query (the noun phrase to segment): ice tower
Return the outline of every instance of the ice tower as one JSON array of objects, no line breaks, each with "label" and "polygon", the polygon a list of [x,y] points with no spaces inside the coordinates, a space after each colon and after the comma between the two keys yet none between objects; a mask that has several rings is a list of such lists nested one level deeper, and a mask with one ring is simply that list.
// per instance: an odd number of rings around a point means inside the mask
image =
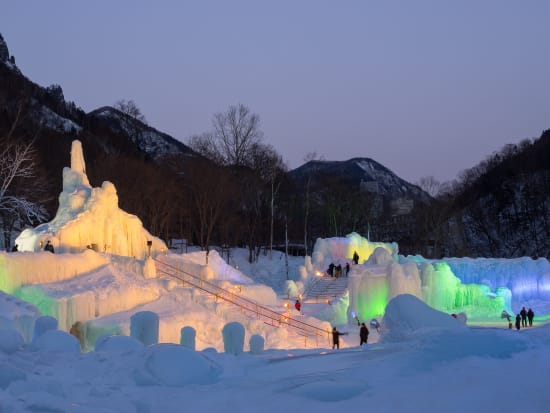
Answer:
[{"label": "ice tower", "polygon": [[105,181],[100,188],[92,188],[87,178],[81,142],[76,140],[72,142],[71,155],[71,168],[63,168],[63,189],[59,197],[59,207],[54,219],[35,228],[24,230],[16,240],[20,251],[39,251],[47,240],[51,241],[57,252],[80,252],[87,248],[91,248],[97,251],[138,258],[145,258],[149,252],[149,240],[152,255],[166,250],[166,246],[162,240],[153,236],[144,228],[139,218],[123,211],[118,206],[118,198],[115,186],[111,182]]}]

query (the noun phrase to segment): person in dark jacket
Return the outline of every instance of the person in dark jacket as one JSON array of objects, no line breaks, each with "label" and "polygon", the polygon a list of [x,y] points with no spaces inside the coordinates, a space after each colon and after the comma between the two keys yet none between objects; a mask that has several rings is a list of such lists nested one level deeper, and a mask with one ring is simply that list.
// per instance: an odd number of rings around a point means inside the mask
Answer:
[{"label": "person in dark jacket", "polygon": [[54,253],[54,248],[50,241],[49,239],[44,247],[44,250],[49,252]]},{"label": "person in dark jacket", "polygon": [[369,332],[368,328],[366,327],[365,323],[361,323],[360,332],[359,331],[360,339],[360,346],[367,343]]},{"label": "person in dark jacket", "polygon": [[332,263],[331,262],[328,268],[327,272],[332,278],[334,275],[334,271],[335,265]]},{"label": "person in dark jacket", "polygon": [[530,307],[528,311],[527,310],[527,315],[529,326],[531,326],[533,325],[534,313],[532,309]]},{"label": "person in dark jacket", "polygon": [[12,247],[11,252],[18,252],[18,244],[16,244]]},{"label": "person in dark jacket", "polygon": [[520,311],[521,319],[521,323],[522,327],[526,327],[527,325],[527,312],[525,308],[526,307],[522,307],[522,310]]},{"label": "person in dark jacket", "polygon": [[333,350],[336,346],[336,349],[339,349],[339,337],[342,335],[347,335],[347,333],[343,332],[339,332],[335,326],[332,331],[333,344],[332,348]]},{"label": "person in dark jacket", "polygon": [[350,265],[349,262],[346,262],[345,269],[345,276],[348,277],[350,269]]},{"label": "person in dark jacket", "polygon": [[359,256],[356,251],[354,251],[353,258],[353,262],[356,266],[357,265],[359,260]]},{"label": "person in dark jacket", "polygon": [[519,331],[521,327],[521,315],[519,314],[517,314],[515,324],[516,329]]}]

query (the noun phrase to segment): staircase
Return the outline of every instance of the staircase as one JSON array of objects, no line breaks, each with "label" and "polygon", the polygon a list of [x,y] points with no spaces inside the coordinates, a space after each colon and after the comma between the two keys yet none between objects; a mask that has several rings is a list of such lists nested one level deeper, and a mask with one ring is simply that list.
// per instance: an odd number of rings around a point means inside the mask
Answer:
[{"label": "staircase", "polygon": [[281,313],[265,307],[254,301],[224,289],[215,284],[202,279],[198,276],[161,260],[154,259],[158,275],[170,278],[181,282],[184,286],[191,287],[218,300],[231,304],[243,314],[251,318],[255,318],[275,327],[282,327],[287,329],[291,333],[297,334],[304,338],[304,342],[316,343],[329,337],[329,332],[300,320],[285,312]]},{"label": "staircase", "polygon": [[308,290],[304,294],[304,302],[325,302],[328,300],[332,301],[342,296],[346,293],[348,286],[348,277],[335,277],[321,276],[323,277],[318,277]]}]

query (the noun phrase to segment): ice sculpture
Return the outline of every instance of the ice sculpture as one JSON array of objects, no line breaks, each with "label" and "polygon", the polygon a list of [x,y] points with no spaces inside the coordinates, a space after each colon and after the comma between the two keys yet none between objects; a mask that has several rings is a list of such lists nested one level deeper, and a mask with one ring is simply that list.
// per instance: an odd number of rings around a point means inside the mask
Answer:
[{"label": "ice sculpture", "polygon": [[80,252],[88,248],[98,251],[144,259],[149,253],[156,254],[167,249],[164,242],[146,231],[138,217],[127,213],[119,209],[116,189],[112,183],[105,181],[100,188],[92,188],[87,178],[83,153],[81,143],[75,140],[72,144],[71,155],[71,168],[63,168],[63,189],[59,197],[59,207],[55,217],[51,222],[42,224],[35,228],[24,230],[16,240],[20,251],[39,251],[47,240],[51,241],[55,248],[56,252]]},{"label": "ice sculpture", "polygon": [[362,320],[366,320],[384,315],[387,303],[396,296],[406,294],[416,296],[435,309],[449,313],[466,313],[469,320],[499,319],[502,309],[512,313],[527,302],[534,306],[539,302],[550,299],[550,265],[546,259],[533,260],[527,257],[516,259],[483,259],[453,258],[441,260],[428,260],[418,256],[410,257],[397,256],[397,244],[372,243],[354,233],[344,238],[317,239],[313,255],[314,265],[318,268],[326,266],[328,262],[337,262],[342,259],[348,260],[356,250],[360,257],[359,265],[354,265],[348,280],[349,302],[348,313],[348,322],[357,317]]}]

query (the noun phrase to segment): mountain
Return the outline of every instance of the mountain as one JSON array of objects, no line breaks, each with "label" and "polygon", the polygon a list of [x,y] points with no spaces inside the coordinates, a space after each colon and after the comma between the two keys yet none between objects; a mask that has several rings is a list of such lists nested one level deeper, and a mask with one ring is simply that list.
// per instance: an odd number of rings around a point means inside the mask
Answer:
[{"label": "mountain", "polygon": [[404,207],[405,211],[412,209],[411,203],[430,201],[430,196],[419,187],[408,182],[399,177],[386,167],[371,159],[358,157],[345,161],[335,161],[313,160],[289,172],[289,177],[299,188],[304,188],[308,180],[312,188],[322,188],[329,176],[332,182],[336,181],[350,189],[372,194],[391,202],[395,205],[400,204],[408,204],[410,208]]},{"label": "mountain", "polygon": [[197,157],[198,155],[186,145],[171,136],[156,129],[110,106],[105,106],[92,111],[87,114],[87,120],[93,125],[91,129],[108,130],[114,134],[126,137],[136,146],[139,151],[145,154],[153,160],[158,161],[168,157],[176,156],[191,157]]},{"label": "mountain", "polygon": [[[9,129],[19,110],[25,117],[27,132],[36,136],[37,144],[46,139],[51,149],[60,149],[56,152],[66,156],[65,148],[70,146],[70,141],[76,137],[93,149],[86,148],[86,153],[95,154],[93,147],[99,146],[101,151],[110,154],[136,156],[158,162],[167,157],[193,158],[199,156],[182,142],[112,107],[106,106],[86,113],[74,103],[65,101],[61,86],[53,85],[46,87],[39,86],[24,76],[15,64],[15,59],[10,55],[6,42],[0,34],[0,117],[0,129],[4,130]],[[60,148],[61,143],[64,147]]]},{"label": "mountain", "polygon": [[505,146],[478,165],[465,172],[461,184],[457,189],[453,201],[453,211],[449,219],[452,224],[446,242],[448,251],[454,255],[461,255],[495,257],[518,257],[522,256],[543,257],[550,257],[550,168],[550,130],[546,130],[539,138]]}]

